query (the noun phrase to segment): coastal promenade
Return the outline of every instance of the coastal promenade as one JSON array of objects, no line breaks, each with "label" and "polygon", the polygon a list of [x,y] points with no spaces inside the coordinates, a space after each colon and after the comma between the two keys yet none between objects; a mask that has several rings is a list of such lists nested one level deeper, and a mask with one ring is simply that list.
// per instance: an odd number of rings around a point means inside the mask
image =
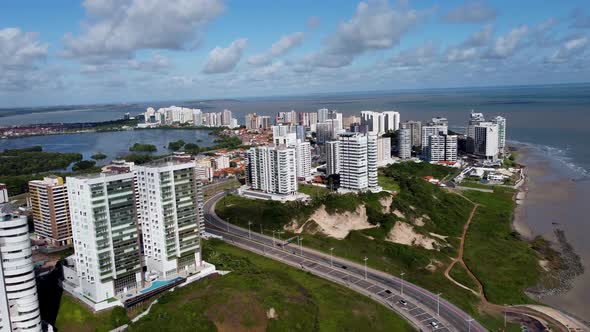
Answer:
[{"label": "coastal promenade", "polygon": [[204,207],[207,232],[221,236],[227,242],[242,248],[301,269],[328,280],[341,284],[386,306],[400,315],[413,325],[419,330],[430,331],[487,331],[484,327],[459,308],[435,294],[395,276],[390,275],[344,259],[326,254],[315,250],[292,244],[282,246],[278,240],[269,236],[252,232],[224,221],[215,214],[215,205],[226,193],[220,193],[213,196],[206,202]]}]

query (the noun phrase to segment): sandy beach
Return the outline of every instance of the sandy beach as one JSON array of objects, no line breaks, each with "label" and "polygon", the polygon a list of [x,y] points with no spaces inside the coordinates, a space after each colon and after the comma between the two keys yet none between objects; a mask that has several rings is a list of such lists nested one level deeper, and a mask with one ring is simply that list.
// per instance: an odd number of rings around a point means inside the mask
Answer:
[{"label": "sandy beach", "polygon": [[[590,234],[590,224],[587,218],[590,213],[590,207],[587,203],[587,198],[590,193],[590,181],[582,180],[581,176],[561,162],[550,158],[546,152],[535,146],[518,144],[518,162],[525,165],[526,182],[521,189],[521,193],[518,198],[513,227],[524,239],[531,239],[539,235],[551,241],[555,249],[561,249],[555,230],[560,229],[573,250],[581,259],[582,264],[587,272],[590,267],[590,242],[587,238]],[[590,321],[590,273],[585,273],[571,280],[571,285],[569,290],[545,296],[539,299],[543,303],[555,307],[583,320]]]}]

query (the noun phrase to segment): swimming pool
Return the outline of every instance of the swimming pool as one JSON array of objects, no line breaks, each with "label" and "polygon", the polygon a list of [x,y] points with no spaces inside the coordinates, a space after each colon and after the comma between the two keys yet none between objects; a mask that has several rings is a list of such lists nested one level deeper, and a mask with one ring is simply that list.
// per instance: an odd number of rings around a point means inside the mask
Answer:
[{"label": "swimming pool", "polygon": [[153,282],[151,286],[140,291],[141,294],[146,293],[148,292],[164,286],[170,283],[172,283],[178,280],[182,280],[181,276],[176,278],[168,280],[157,280]]}]

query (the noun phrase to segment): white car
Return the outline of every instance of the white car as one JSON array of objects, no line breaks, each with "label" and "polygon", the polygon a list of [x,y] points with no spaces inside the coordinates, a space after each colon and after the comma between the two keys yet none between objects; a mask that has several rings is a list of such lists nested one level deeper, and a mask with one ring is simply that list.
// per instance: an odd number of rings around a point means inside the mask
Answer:
[{"label": "white car", "polygon": [[434,328],[435,328],[435,329],[439,327],[438,323],[436,321],[432,321],[431,323],[430,321],[430,325]]}]

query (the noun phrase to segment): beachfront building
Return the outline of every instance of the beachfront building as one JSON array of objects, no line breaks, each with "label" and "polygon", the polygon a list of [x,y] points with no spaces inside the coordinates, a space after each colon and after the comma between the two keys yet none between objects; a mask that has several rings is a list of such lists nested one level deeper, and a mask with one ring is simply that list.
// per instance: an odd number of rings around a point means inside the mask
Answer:
[{"label": "beachfront building", "polygon": [[411,147],[418,147],[422,146],[422,125],[421,121],[414,121],[410,120],[403,123],[402,123],[400,127],[404,129],[409,129],[410,131]]},{"label": "beachfront building", "polygon": [[412,130],[408,128],[403,128],[398,130],[398,157],[402,159],[407,159],[411,158],[412,146]]},{"label": "beachfront building", "polygon": [[444,117],[435,117],[430,120],[429,125],[434,126],[447,126],[448,128],[448,119]]},{"label": "beachfront building", "polygon": [[31,210],[33,219],[34,230],[39,239],[45,240],[49,245],[58,247],[71,245],[72,241],[72,230],[70,220],[67,187],[62,177],[54,176],[48,176],[41,180],[33,180],[28,183],[31,206]]},{"label": "beachfront building", "polygon": [[113,297],[120,297],[141,287],[142,281],[141,255],[136,210],[136,195],[133,172],[106,172],[102,173],[74,176],[66,179],[74,248],[75,253],[71,260],[75,264],[66,268],[76,276],[76,280],[70,280],[78,293],[89,299],[95,304],[104,302]]},{"label": "beachfront building", "polygon": [[506,145],[506,118],[505,118],[501,116],[497,116],[492,119],[492,122],[498,125],[498,147],[500,155],[505,153]]},{"label": "beachfront building", "polygon": [[365,135],[358,133],[345,133],[339,136],[339,161],[340,191],[346,192],[349,191],[364,191],[368,190],[375,191],[380,191],[377,180],[377,135]]},{"label": "beachfront building", "polygon": [[361,111],[361,125],[364,125],[370,133],[381,135],[387,132],[391,132],[395,131],[399,129],[400,121],[400,116],[399,112],[389,111],[382,112],[368,111]]},{"label": "beachfront building", "polygon": [[448,127],[444,125],[428,125],[426,126],[422,126],[422,139],[421,137],[422,145],[422,158],[429,159],[430,153],[430,146],[429,141],[430,143],[429,137],[435,135],[448,135]]},{"label": "beachfront building", "polygon": [[474,153],[479,157],[486,160],[492,161],[496,161],[498,157],[499,149],[499,125],[491,122],[480,122],[478,125],[474,126]]},{"label": "beachfront building", "polygon": [[317,110],[317,122],[319,123],[323,123],[327,121],[328,119],[329,110],[325,108],[323,108]]},{"label": "beachfront building", "polygon": [[199,109],[195,109],[173,106],[156,109],[149,106],[144,114],[144,123],[137,125],[140,127],[151,127],[163,125],[190,124],[197,126],[219,127],[223,126],[232,128],[237,126],[237,120],[232,117],[232,112],[226,109],[221,112],[215,113],[204,113]]},{"label": "beachfront building", "polygon": [[32,259],[32,250],[28,230],[28,222],[26,217],[13,215],[0,210],[0,257],[1,261],[0,268],[0,331],[42,331],[41,318],[39,306],[37,286],[35,276],[34,265]]},{"label": "beachfront building", "polygon": [[486,121],[485,120],[483,113],[476,113],[472,110],[470,114],[469,122],[468,122],[466,134],[466,149],[468,153],[475,153],[475,127],[481,123]]},{"label": "beachfront building", "polygon": [[194,162],[181,160],[173,157],[169,157],[141,165],[136,167],[138,195],[138,209],[141,215],[141,226],[143,242],[143,249],[147,267],[148,275],[163,279],[169,279],[180,276],[184,277],[198,270],[202,265],[200,239],[201,230],[204,226],[203,203],[201,181],[197,180]]},{"label": "beachfront building", "polygon": [[247,153],[246,183],[252,189],[266,193],[284,195],[293,194],[297,192],[297,165],[296,148],[282,146],[263,146],[250,148]]},{"label": "beachfront building", "polygon": [[456,135],[451,135],[440,134],[436,135],[432,135],[428,136],[429,147],[428,150],[429,151],[428,160],[432,162],[456,162],[458,159],[457,146],[458,148],[457,142],[458,143]]},{"label": "beachfront building", "polygon": [[9,202],[8,192],[6,184],[2,183],[0,183],[0,204],[6,203]]},{"label": "beachfront building", "polygon": [[340,173],[340,142],[336,140],[332,141],[326,142],[326,175],[328,176]]}]

